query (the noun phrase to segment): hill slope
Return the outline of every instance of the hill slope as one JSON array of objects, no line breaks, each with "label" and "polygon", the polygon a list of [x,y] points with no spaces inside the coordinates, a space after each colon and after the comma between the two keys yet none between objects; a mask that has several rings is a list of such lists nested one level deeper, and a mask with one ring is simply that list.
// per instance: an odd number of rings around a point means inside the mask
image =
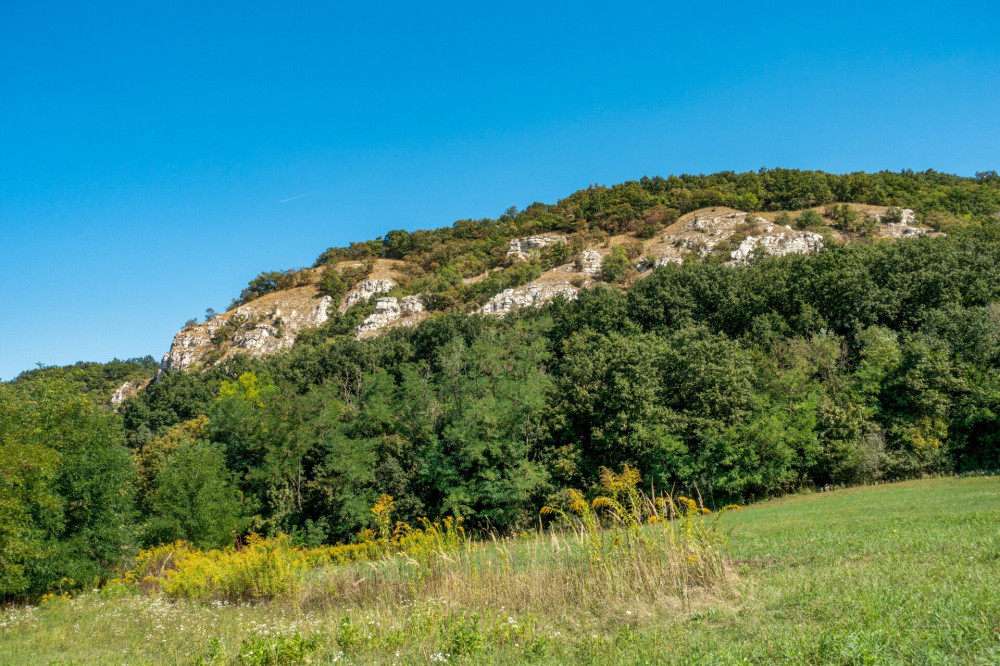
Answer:
[{"label": "hill slope", "polygon": [[[434,291],[417,291],[423,287],[438,289],[442,286],[415,277],[427,272],[414,260],[387,260],[383,249],[380,258],[367,257],[366,262],[344,261],[281,274],[287,286],[245,302],[235,301],[233,308],[207,322],[187,326],[176,335],[160,366],[165,371],[204,368],[237,354],[266,355],[292,347],[300,331],[324,325],[331,307],[344,313],[352,304],[364,309],[364,317],[352,330],[358,339],[371,337],[388,327],[417,324],[435,312],[448,309],[502,316],[518,307],[537,307],[559,296],[570,299],[602,279],[626,287],[658,266],[692,260],[744,264],[761,255],[803,254],[819,251],[824,245],[943,234],[917,222],[914,210],[871,205],[833,203],[821,209],[750,214],[724,206],[697,209],[662,227],[663,218],[646,224],[641,232],[592,237],[589,233],[548,233],[509,239],[503,261],[481,274],[463,278],[462,286],[483,285],[469,297],[443,301]],[[331,275],[348,289],[343,295],[326,287]],[[491,286],[490,277],[510,273],[514,279]],[[613,258],[605,268],[605,257]]]},{"label": "hill slope", "polygon": [[[387,326],[413,325],[437,311],[455,310],[502,314],[513,308],[539,304],[560,295],[570,298],[595,279],[628,283],[633,273],[693,256],[701,260],[744,262],[756,255],[815,251],[824,245],[884,237],[905,237],[995,214],[1000,207],[1000,175],[987,171],[968,179],[930,171],[835,174],[781,169],[762,169],[757,172],[643,178],[610,187],[591,186],[553,204],[534,203],[521,211],[512,208],[496,219],[462,220],[440,230],[394,230],[379,238],[325,251],[311,269],[265,272],[256,277],[218,321],[187,327],[177,335],[161,366],[165,370],[205,367],[237,353],[259,356],[290,347],[299,332],[325,322],[326,295],[343,310],[346,297],[385,295],[389,300],[370,304],[349,328],[358,337],[370,337]],[[307,285],[315,290],[252,304],[262,295]],[[610,270],[601,272],[602,260],[617,247],[627,256],[614,256]]]},{"label": "hill slope", "polygon": [[[0,550],[11,555],[0,582],[4,598],[32,599],[72,581],[84,587],[117,574],[119,560],[138,550],[182,539],[200,548],[220,547],[253,533],[316,545],[354,542],[371,525],[373,504],[391,495],[399,521],[461,517],[469,530],[515,534],[535,524],[542,506],[565,505],[568,488],[591,494],[606,470],[637,469],[655,488],[703,496],[712,509],[812,488],[1000,468],[1000,219],[1000,178],[958,179],[927,174],[832,177],[799,173],[802,182],[885,184],[892,196],[929,206],[913,213],[948,234],[914,231],[905,209],[867,202],[792,214],[778,209],[752,214],[695,205],[694,191],[676,215],[655,207],[683,199],[681,178],[582,191],[561,202],[430,232],[391,232],[380,240],[325,252],[310,270],[260,274],[214,324],[213,341],[190,345],[193,372],[164,371],[114,411],[96,410],[69,374],[44,371],[0,387],[0,473],[9,480],[0,489]],[[143,381],[155,364],[142,361],[134,370],[91,368],[102,392],[111,377]],[[718,176],[741,198],[770,173]],[[245,354],[247,342],[286,347],[275,353]],[[790,206],[802,196],[785,194],[763,206]],[[651,211],[653,230],[628,227]],[[878,235],[894,229],[901,238],[883,242]],[[845,194],[877,198],[879,188]]]}]

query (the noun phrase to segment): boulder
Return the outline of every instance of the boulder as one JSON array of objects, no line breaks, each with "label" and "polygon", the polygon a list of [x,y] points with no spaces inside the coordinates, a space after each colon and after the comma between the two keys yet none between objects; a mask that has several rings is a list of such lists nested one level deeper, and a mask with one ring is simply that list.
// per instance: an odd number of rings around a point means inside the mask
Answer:
[{"label": "boulder", "polygon": [[603,259],[601,254],[594,250],[585,250],[579,254],[579,272],[590,277],[596,277],[600,275],[601,271],[601,266]]}]

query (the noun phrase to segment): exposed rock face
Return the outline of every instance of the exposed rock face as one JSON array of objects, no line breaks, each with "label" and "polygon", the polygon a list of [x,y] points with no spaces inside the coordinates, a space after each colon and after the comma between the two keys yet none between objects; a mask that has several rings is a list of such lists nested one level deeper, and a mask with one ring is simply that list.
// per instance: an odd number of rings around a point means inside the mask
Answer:
[{"label": "exposed rock face", "polygon": [[[779,255],[814,252],[823,248],[823,236],[813,232],[793,230],[790,226],[775,225],[764,218],[737,211],[710,216],[698,216],[683,225],[687,232],[664,235],[660,240],[674,246],[667,252],[674,256],[660,258],[655,265],[661,265],[660,261],[681,263],[681,255],[691,252],[703,259],[712,253],[720,243],[727,241],[738,233],[742,235],[751,231],[729,255],[729,261],[735,263],[746,263],[759,248],[768,254]],[[654,267],[643,261],[639,264],[640,271],[647,271]]]},{"label": "exposed rock face", "polygon": [[397,283],[388,279],[370,279],[364,281],[359,284],[346,296],[342,311],[343,311],[358,302],[366,300],[377,294],[387,292]]},{"label": "exposed rock face", "polygon": [[170,349],[161,361],[161,371],[173,371],[187,369],[201,362],[205,355],[213,348],[212,337],[225,332],[226,327],[235,328],[228,351],[242,351],[254,356],[270,354],[293,345],[300,331],[319,326],[328,320],[332,297],[324,296],[317,300],[308,302],[312,306],[302,312],[298,310],[303,306],[281,301],[274,301],[267,305],[245,305],[203,324],[183,330],[175,336]]},{"label": "exposed rock face", "polygon": [[647,272],[656,268],[672,264],[682,264],[683,260],[678,257],[661,257],[655,259],[651,264],[646,258],[642,259],[638,262],[637,267],[640,273]]},{"label": "exposed rock face", "polygon": [[525,260],[529,258],[531,254],[546,246],[558,243],[567,243],[567,237],[562,235],[541,235],[512,239],[509,243],[509,247],[507,253],[508,258],[520,260]]},{"label": "exposed rock face", "polygon": [[712,233],[718,236],[724,235],[726,231],[730,231],[739,225],[749,222],[757,224],[768,225],[767,220],[761,217],[751,217],[747,213],[739,212],[734,212],[710,217],[696,217],[689,223],[684,225],[693,230],[704,233]]},{"label": "exposed rock face", "polygon": [[[911,237],[923,235],[928,231],[924,228],[919,226],[914,226],[917,222],[913,209],[902,209],[899,221],[892,222],[885,222],[882,227],[881,231],[881,235],[895,238]],[[884,216],[874,216],[880,221],[884,221]]]},{"label": "exposed rock face", "polygon": [[358,339],[365,337],[397,321],[404,325],[415,323],[415,320],[407,320],[403,318],[423,312],[424,306],[419,294],[398,299],[394,297],[383,297],[376,299],[374,311],[356,329],[356,335]]},{"label": "exposed rock face", "polygon": [[200,328],[186,329],[175,335],[169,351],[165,354],[161,361],[160,367],[162,371],[170,371],[186,369],[198,362],[205,350],[211,343],[211,337],[214,333],[213,322],[208,322]]},{"label": "exposed rock face", "polygon": [[594,250],[586,250],[580,253],[579,258],[580,272],[585,275],[592,277],[596,277],[600,275],[601,271],[602,257],[600,253]]},{"label": "exposed rock face", "polygon": [[137,394],[142,389],[150,383],[151,379],[140,379],[138,380],[131,380],[124,383],[115,390],[112,395],[110,401],[113,406],[118,406],[127,399]]},{"label": "exposed rock face", "polygon": [[762,248],[767,254],[782,256],[789,254],[804,254],[820,250],[823,246],[823,236],[817,233],[784,231],[773,235],[760,237],[750,236],[743,240],[738,248],[730,253],[730,259],[737,263],[746,263],[754,254],[757,248]]},{"label": "exposed rock face", "polygon": [[502,316],[514,309],[521,307],[536,307],[553,299],[558,295],[562,295],[566,298],[572,300],[578,296],[578,289],[567,282],[560,282],[551,284],[529,284],[522,287],[507,289],[495,296],[477,311],[481,314]]},{"label": "exposed rock face", "polygon": [[719,242],[720,238],[711,238],[702,240],[698,240],[690,238],[684,238],[681,243],[681,247],[686,250],[696,252],[698,256],[703,258],[709,255],[715,246]]}]

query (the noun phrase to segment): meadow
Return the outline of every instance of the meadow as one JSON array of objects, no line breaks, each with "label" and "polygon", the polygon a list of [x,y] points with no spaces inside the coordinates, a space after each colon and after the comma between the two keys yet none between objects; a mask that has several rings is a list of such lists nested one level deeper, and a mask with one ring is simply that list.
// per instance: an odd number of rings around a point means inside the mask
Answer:
[{"label": "meadow", "polygon": [[[310,568],[295,591],[252,603],[218,593],[192,594],[118,584],[74,596],[54,596],[37,605],[5,608],[0,615],[0,664],[177,663],[181,664],[408,663],[788,664],[993,664],[1000,660],[1000,479],[982,477],[932,479],[791,496],[715,516],[690,515],[638,527],[622,522],[602,532],[597,546],[590,533],[567,526],[433,552]],[[643,547],[625,545],[631,534]],[[697,534],[683,537],[685,523]]]}]

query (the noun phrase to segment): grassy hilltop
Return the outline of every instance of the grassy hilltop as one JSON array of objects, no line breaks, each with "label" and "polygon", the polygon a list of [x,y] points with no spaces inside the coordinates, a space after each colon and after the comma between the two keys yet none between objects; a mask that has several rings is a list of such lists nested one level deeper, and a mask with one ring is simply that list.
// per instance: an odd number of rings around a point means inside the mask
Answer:
[{"label": "grassy hilltop", "polygon": [[[9,609],[0,616],[0,663],[428,663],[708,663],[769,664],[996,663],[1000,658],[1000,528],[1000,480],[987,478],[925,480],[788,497],[725,514],[719,524],[729,540],[723,551],[730,563],[726,579],[707,589],[692,584],[686,599],[669,593],[641,595],[626,602],[598,583],[570,603],[553,598],[567,589],[538,578],[539,588],[489,599],[490,583],[471,570],[450,579],[453,588],[437,590],[436,596],[357,605],[347,593],[315,599],[289,598],[254,605],[182,600],[171,603],[156,595],[84,593],[71,601],[54,598],[37,607]],[[487,545],[484,560],[511,558],[538,562],[545,551],[554,582],[571,552],[553,555],[550,535]],[[378,565],[352,569],[356,587],[375,582],[389,587],[393,576]]]}]

